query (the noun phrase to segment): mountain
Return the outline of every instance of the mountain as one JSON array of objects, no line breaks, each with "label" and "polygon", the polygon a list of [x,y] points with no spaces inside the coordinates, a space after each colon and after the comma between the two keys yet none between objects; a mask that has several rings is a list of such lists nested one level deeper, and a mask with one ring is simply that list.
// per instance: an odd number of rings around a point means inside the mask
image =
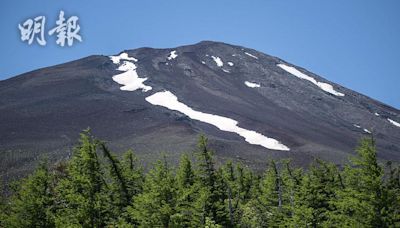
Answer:
[{"label": "mountain", "polygon": [[400,111],[394,108],[336,84],[302,68],[249,48],[217,42],[204,41],[197,44],[166,49],[141,48],[133,50],[126,50],[113,56],[96,55],[70,62],[29,72],[0,82],[0,171],[4,179],[18,177],[31,170],[38,159],[44,155],[55,161],[67,158],[81,131],[89,126],[94,135],[107,141],[113,150],[119,152],[131,148],[146,162],[154,161],[164,152],[174,161],[183,153],[193,151],[199,133],[207,134],[218,161],[230,160],[239,161],[255,169],[263,169],[269,159],[291,158],[295,164],[306,165],[316,157],[341,164],[353,153],[359,139],[373,133],[377,143],[379,159],[400,162]]}]

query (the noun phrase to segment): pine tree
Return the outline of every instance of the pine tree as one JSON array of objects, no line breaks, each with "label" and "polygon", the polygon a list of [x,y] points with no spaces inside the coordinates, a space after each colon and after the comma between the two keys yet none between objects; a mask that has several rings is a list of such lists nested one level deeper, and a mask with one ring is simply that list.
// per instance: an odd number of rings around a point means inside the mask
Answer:
[{"label": "pine tree", "polygon": [[385,198],[387,199],[386,206],[387,204],[387,215],[385,218],[385,223],[389,224],[395,227],[400,227],[400,166],[397,167],[393,169],[392,167],[392,163],[388,161],[388,178],[384,186],[386,194],[387,194]]},{"label": "pine tree", "polygon": [[224,183],[221,170],[218,171],[215,169],[212,152],[208,149],[207,142],[208,140],[205,136],[201,135],[199,139],[198,148],[196,152],[198,160],[198,165],[197,174],[199,178],[199,196],[196,205],[197,210],[201,215],[201,224],[205,224],[206,219],[207,217],[218,225],[227,226],[231,225],[227,209],[225,203],[226,198],[227,200],[227,195],[225,183]]},{"label": "pine tree", "polygon": [[10,202],[8,216],[0,223],[4,223],[4,227],[55,227],[54,218],[54,198],[52,182],[52,176],[48,168],[47,162],[44,161],[40,163],[38,167],[33,174],[19,182],[18,192],[14,194]]},{"label": "pine tree", "polygon": [[176,213],[173,215],[172,220],[173,225],[170,227],[196,227],[200,225],[200,216],[197,212],[194,204],[197,198],[198,192],[198,186],[196,186],[196,177],[193,169],[192,164],[187,154],[183,154],[181,157],[179,166],[176,174],[177,192],[177,196]]},{"label": "pine tree", "polygon": [[90,134],[88,129],[81,134],[80,145],[75,148],[73,156],[67,166],[67,177],[61,180],[57,188],[57,196],[60,209],[58,210],[56,222],[58,226],[67,226],[98,227],[105,226],[110,219],[110,203],[107,196],[107,185],[104,172],[97,155],[98,143]]},{"label": "pine tree", "polygon": [[338,179],[338,170],[333,164],[329,164],[320,160],[316,160],[302,180],[300,187],[296,195],[293,220],[294,224],[311,227],[320,227],[327,223],[327,220],[330,213],[335,210],[331,205],[330,202],[335,199],[335,192],[340,187],[340,183]]},{"label": "pine tree", "polygon": [[336,224],[340,226],[377,227],[390,227],[388,216],[388,195],[387,189],[384,188],[383,179],[383,168],[377,163],[375,143],[373,138],[366,138],[361,140],[359,147],[357,149],[357,154],[358,156],[351,159],[351,165],[347,166],[343,172],[345,188],[341,189],[337,192],[337,200],[332,203],[337,209],[336,213],[333,213],[330,219],[330,224]]},{"label": "pine tree", "polygon": [[226,188],[227,197],[228,197],[226,201],[228,206],[229,218],[230,224],[235,224],[235,222],[239,219],[235,218],[235,216],[236,211],[237,213],[237,208],[236,208],[239,202],[239,195],[237,183],[236,181],[237,179],[234,167],[232,161],[228,161],[222,168],[222,172],[224,181]]},{"label": "pine tree", "polygon": [[176,182],[172,172],[171,171],[164,157],[164,161],[157,161],[155,165],[146,176],[143,188],[143,192],[135,197],[134,197],[132,206],[127,209],[129,213],[140,226],[141,227],[169,227],[171,224],[171,218],[176,212],[175,210],[177,193],[176,186]]},{"label": "pine tree", "polygon": [[285,203],[283,205],[283,211],[285,214],[284,220],[281,226],[286,226],[288,227],[296,225],[294,221],[296,214],[295,210],[298,205],[296,201],[297,201],[297,197],[300,190],[304,175],[303,174],[303,169],[299,168],[294,169],[291,165],[290,160],[283,160],[284,167],[281,174],[282,178],[282,181],[284,184],[283,198],[285,199]]},{"label": "pine tree", "polygon": [[283,213],[284,215],[283,206],[284,201],[283,196],[284,196],[283,192],[285,191],[283,182],[282,177],[275,162],[271,161],[269,166],[260,182],[260,185],[256,189],[256,195],[255,199],[252,204],[252,207],[255,209],[258,221],[262,226],[275,226],[283,222]]},{"label": "pine tree", "polygon": [[[88,130],[81,134],[80,144],[76,148],[70,161],[60,163],[50,170],[45,162],[41,163],[33,174],[13,185],[14,194],[9,198],[0,198],[0,227],[240,227],[400,227],[400,167],[395,167],[389,162],[384,170],[377,160],[374,139],[363,139],[357,149],[357,156],[352,158],[350,163],[341,172],[334,164],[317,160],[304,172],[300,169],[293,169],[288,161],[281,163],[272,162],[262,176],[229,161],[216,170],[212,153],[207,146],[207,138],[201,135],[196,153],[198,163],[193,163],[186,154],[182,156],[176,174],[165,160],[156,162],[146,175],[133,152],[129,151],[120,159],[113,155],[105,145],[91,136]],[[97,156],[102,151],[104,156]]]},{"label": "pine tree", "polygon": [[130,196],[135,196],[142,192],[143,185],[144,179],[144,173],[142,165],[139,163],[138,159],[134,154],[132,150],[128,150],[123,156],[123,159],[121,163],[122,167],[122,172],[124,177],[127,184],[128,192]]},{"label": "pine tree", "polygon": [[122,220],[128,222],[135,224],[135,222],[128,216],[127,212],[127,208],[132,202],[133,197],[140,193],[142,188],[143,176],[142,169],[136,163],[136,159],[134,156],[132,151],[128,151],[124,156],[124,160],[122,162],[113,155],[106,146],[103,142],[100,145],[105,156],[107,161],[108,171],[109,176],[107,178],[108,191],[107,191],[110,202],[110,209],[111,215],[113,219],[112,223],[119,222]]}]

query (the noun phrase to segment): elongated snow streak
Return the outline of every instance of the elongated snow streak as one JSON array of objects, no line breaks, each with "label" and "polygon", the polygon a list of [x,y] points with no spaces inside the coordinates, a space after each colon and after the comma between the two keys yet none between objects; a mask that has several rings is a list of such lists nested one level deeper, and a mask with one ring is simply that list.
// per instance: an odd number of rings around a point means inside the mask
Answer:
[{"label": "elongated snow streak", "polygon": [[173,51],[172,50],[167,58],[169,60],[175,59],[178,55],[176,54],[176,50]]},{"label": "elongated snow streak", "polygon": [[220,58],[220,57],[211,56],[216,63],[218,67],[222,67],[224,65],[221,59]]},{"label": "elongated snow streak", "polygon": [[392,124],[395,126],[400,127],[400,123],[397,122],[389,118],[387,120]]},{"label": "elongated snow streak", "polygon": [[365,130],[363,131],[369,134],[371,134],[371,130],[370,132],[369,130],[364,128],[363,130]]},{"label": "elongated snow streak", "polygon": [[235,64],[232,62],[228,62],[226,63],[230,66],[233,66]]},{"label": "elongated snow streak", "polygon": [[312,77],[309,76],[299,71],[295,68],[284,64],[278,64],[277,66],[281,68],[291,74],[297,77],[311,82],[316,85],[323,90],[336,96],[345,96],[345,94],[339,92],[334,90],[332,85],[328,84],[329,83],[318,82]]},{"label": "elongated snow streak", "polygon": [[[113,62],[114,63],[119,65],[120,66],[116,69],[119,71],[123,71],[123,73],[115,75],[112,77],[114,81],[123,86],[119,88],[121,89],[119,90],[128,91],[134,91],[138,89],[142,89],[143,92],[147,92],[153,88],[150,86],[145,85],[144,82],[148,79],[146,78],[140,78],[136,70],[137,69],[136,65],[132,62],[129,61],[132,61],[137,62],[138,60],[132,57],[128,57],[128,54],[124,53],[123,53],[118,56],[110,56],[110,58]],[[121,64],[120,65],[121,60],[126,60]]]},{"label": "elongated snow streak", "polygon": [[253,58],[258,59],[258,57],[247,52],[245,52],[245,54]]},{"label": "elongated snow streak", "polygon": [[215,126],[219,129],[223,131],[232,132],[237,134],[243,137],[248,143],[262,146],[268,149],[274,150],[289,151],[289,148],[273,138],[269,138],[257,132],[245,129],[238,126],[238,122],[232,119],[225,117],[212,114],[204,113],[194,110],[183,103],[179,101],[175,95],[169,91],[165,91],[159,92],[145,98],[151,104],[160,106],[183,113],[192,119],[207,123]]},{"label": "elongated snow streak", "polygon": [[380,114],[376,112],[375,111],[375,116],[380,116]]},{"label": "elongated snow streak", "polygon": [[260,84],[247,81],[243,82],[245,83],[245,85],[251,88],[256,88],[260,87]]}]

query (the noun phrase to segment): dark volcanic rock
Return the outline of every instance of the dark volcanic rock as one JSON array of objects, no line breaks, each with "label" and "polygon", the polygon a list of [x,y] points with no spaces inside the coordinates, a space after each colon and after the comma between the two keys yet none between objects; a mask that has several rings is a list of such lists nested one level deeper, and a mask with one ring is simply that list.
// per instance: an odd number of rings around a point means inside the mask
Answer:
[{"label": "dark volcanic rock", "polygon": [[[215,42],[206,41],[193,45],[167,49],[142,48],[125,52],[139,60],[136,64],[139,76],[148,78],[145,84],[154,88],[146,93],[138,90],[132,92],[119,90],[120,85],[113,81],[112,76],[120,72],[108,56],[92,56],[71,62],[30,72],[0,82],[0,171],[4,179],[17,178],[31,169],[41,155],[45,155],[54,161],[67,158],[81,130],[90,127],[94,135],[109,142],[110,146],[118,153],[131,148],[146,162],[153,161],[164,151],[175,161],[181,153],[193,150],[199,133],[206,133],[219,161],[230,159],[239,161],[257,169],[263,168],[269,158],[291,158],[297,164],[303,165],[309,163],[315,156],[341,164],[352,154],[359,138],[369,135],[362,129],[373,131],[378,145],[380,159],[400,161],[400,128],[390,123],[387,118],[400,122],[400,111],[360,94],[328,81],[300,67],[295,68],[319,81],[331,84],[335,90],[346,95],[342,97],[327,93],[309,81],[298,78],[276,65],[281,63],[294,66],[280,59],[247,48]],[[222,131],[211,125],[191,119],[181,113],[147,103],[146,97],[163,90],[168,90],[175,94],[179,100],[195,110],[227,117],[238,121],[240,127],[255,131],[276,139],[289,147],[291,151],[278,151],[247,143],[243,138],[236,134]],[[250,88],[245,85],[245,81],[260,83],[260,88]],[[211,56],[219,56],[224,63],[223,67],[219,67]],[[168,56],[174,49],[178,55],[176,59],[167,60]],[[250,57],[246,52],[259,58]]]}]

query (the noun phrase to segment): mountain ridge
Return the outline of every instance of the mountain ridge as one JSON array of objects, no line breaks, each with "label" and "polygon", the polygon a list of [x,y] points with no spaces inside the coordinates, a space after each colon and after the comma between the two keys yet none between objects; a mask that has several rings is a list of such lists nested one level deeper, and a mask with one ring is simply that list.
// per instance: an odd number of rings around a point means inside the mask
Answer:
[{"label": "mountain ridge", "polygon": [[[174,160],[195,144],[197,134],[204,133],[209,135],[211,144],[220,160],[233,159],[239,160],[256,169],[261,169],[269,158],[290,158],[300,165],[305,164],[317,157],[341,164],[353,150],[359,138],[370,135],[365,130],[374,132],[383,159],[400,160],[400,149],[397,143],[400,138],[400,129],[387,119],[400,122],[400,111],[392,107],[327,80],[302,68],[275,57],[247,48],[218,42],[204,41],[196,44],[164,49],[142,48],[121,51],[117,56],[125,53],[131,63],[115,63],[110,56],[93,55],[65,63],[28,72],[0,82],[0,110],[3,114],[0,120],[1,151],[26,151],[20,160],[16,152],[0,152],[3,161],[1,173],[6,176],[21,174],[32,167],[36,158],[43,154],[50,155],[52,160],[65,159],[80,131],[89,126],[93,129],[94,134],[109,141],[113,149],[122,150],[133,148],[147,161],[153,161],[163,151],[169,153]],[[247,142],[240,136],[231,132],[227,132],[207,123],[193,119],[181,112],[147,102],[145,98],[162,91],[170,91],[182,103],[196,111],[226,117],[236,121],[241,129],[254,131],[277,140],[291,148],[289,152],[270,150]],[[135,73],[144,85],[151,87],[146,93],[140,90],[122,91],[123,86],[113,77],[128,71]],[[335,96],[331,89],[345,95]],[[260,86],[249,87],[246,81]],[[278,66],[280,64],[287,66],[286,70]],[[173,50],[177,56],[172,58]],[[124,70],[118,70],[124,64]]]}]

